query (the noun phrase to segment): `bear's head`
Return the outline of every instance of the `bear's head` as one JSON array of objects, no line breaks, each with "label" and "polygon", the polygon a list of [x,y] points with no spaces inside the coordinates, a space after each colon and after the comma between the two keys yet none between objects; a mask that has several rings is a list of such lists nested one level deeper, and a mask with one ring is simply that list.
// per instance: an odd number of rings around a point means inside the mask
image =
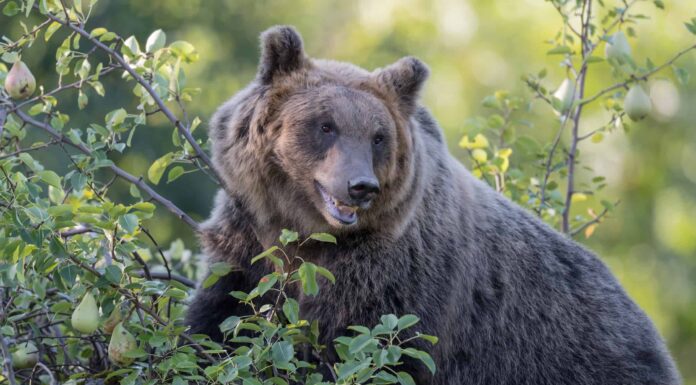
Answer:
[{"label": "bear's head", "polygon": [[269,29],[261,35],[262,53],[256,80],[220,108],[211,121],[214,161],[228,191],[237,196],[254,215],[260,226],[288,227],[305,232],[330,231],[337,233],[380,226],[386,215],[403,217],[406,203],[411,198],[413,181],[416,176],[413,128],[419,90],[428,75],[428,68],[420,61],[411,57],[404,58],[387,67],[370,72],[346,63],[313,59],[306,56],[301,38],[292,27],[282,26]]}]

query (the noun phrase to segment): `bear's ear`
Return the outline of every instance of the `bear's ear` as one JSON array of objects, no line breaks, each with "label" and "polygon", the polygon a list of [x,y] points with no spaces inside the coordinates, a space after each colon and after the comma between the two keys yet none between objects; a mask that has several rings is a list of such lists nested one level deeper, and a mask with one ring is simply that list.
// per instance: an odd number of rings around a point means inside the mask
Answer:
[{"label": "bear's ear", "polygon": [[257,75],[259,80],[264,84],[270,84],[277,75],[287,74],[299,69],[307,63],[307,59],[304,54],[302,38],[296,30],[290,26],[275,26],[268,29],[261,34],[261,58]]},{"label": "bear's ear", "polygon": [[405,57],[382,69],[376,71],[376,78],[378,83],[384,87],[390,93],[396,96],[400,109],[407,115],[412,114],[416,106],[421,88],[423,84],[429,75],[429,69],[423,62],[414,57]]}]

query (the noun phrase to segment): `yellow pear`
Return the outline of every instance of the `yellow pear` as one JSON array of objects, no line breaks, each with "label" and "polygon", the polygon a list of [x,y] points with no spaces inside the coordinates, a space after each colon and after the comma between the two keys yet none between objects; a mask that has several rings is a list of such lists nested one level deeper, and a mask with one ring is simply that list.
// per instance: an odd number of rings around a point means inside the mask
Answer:
[{"label": "yellow pear", "polygon": [[21,60],[17,60],[13,65],[7,75],[5,81],[5,89],[12,98],[17,99],[23,99],[32,95],[35,90],[36,86],[35,78],[27,66]]},{"label": "yellow pear", "polygon": [[82,333],[90,334],[97,330],[99,323],[99,311],[94,297],[88,292],[83,298],[82,300],[75,309],[72,315],[71,321],[73,328]]},{"label": "yellow pear", "polygon": [[626,113],[633,121],[637,121],[643,119],[650,113],[652,106],[650,98],[641,85],[635,83],[626,94],[624,101],[624,109]]},{"label": "yellow pear", "polygon": [[129,366],[135,359],[126,356],[127,353],[133,351],[137,348],[137,344],[133,335],[125,329],[122,323],[119,322],[114,328],[108,348],[108,356],[112,363],[121,366]]},{"label": "yellow pear", "polygon": [[34,366],[38,362],[39,356],[37,347],[30,341],[26,342],[18,345],[17,349],[11,354],[12,363],[14,368],[19,369],[29,368]]}]

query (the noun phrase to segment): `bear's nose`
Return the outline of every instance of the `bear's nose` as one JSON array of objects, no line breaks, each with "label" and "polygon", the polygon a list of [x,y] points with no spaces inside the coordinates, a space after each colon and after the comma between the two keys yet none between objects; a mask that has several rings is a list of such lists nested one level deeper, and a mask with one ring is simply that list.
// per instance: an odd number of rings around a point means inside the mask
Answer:
[{"label": "bear's nose", "polygon": [[348,188],[349,196],[353,199],[361,201],[368,201],[374,198],[375,195],[379,193],[380,190],[378,181],[376,179],[367,177],[362,177],[353,179],[348,182]]}]

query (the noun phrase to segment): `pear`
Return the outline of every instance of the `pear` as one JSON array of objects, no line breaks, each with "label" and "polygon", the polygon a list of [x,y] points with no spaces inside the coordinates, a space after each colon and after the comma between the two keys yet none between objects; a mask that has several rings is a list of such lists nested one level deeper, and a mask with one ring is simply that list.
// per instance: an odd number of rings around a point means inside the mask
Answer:
[{"label": "pear", "polygon": [[21,369],[33,367],[38,362],[39,356],[37,347],[30,341],[20,344],[17,348],[11,355],[13,367],[17,369]]},{"label": "pear", "polygon": [[29,97],[35,91],[36,85],[35,78],[27,66],[21,60],[17,60],[13,65],[7,75],[5,81],[5,89],[12,98],[17,99],[23,99]]},{"label": "pear", "polygon": [[553,96],[559,100],[560,104],[556,107],[558,112],[563,113],[568,111],[572,105],[574,99],[575,93],[575,83],[569,79],[566,78],[561,84],[558,89],[554,92]]},{"label": "pear", "polygon": [[107,334],[112,334],[113,331],[116,325],[121,322],[122,318],[121,310],[119,306],[116,306],[113,310],[108,318],[104,321],[103,326],[103,331]]},{"label": "pear", "polygon": [[90,334],[97,330],[99,323],[99,311],[94,297],[88,292],[83,298],[82,300],[75,309],[72,315],[71,321],[73,328],[84,334]]},{"label": "pear", "polygon": [[127,353],[134,351],[137,347],[136,341],[133,335],[129,332],[128,332],[120,321],[114,328],[108,348],[108,358],[115,364],[121,366],[129,366],[135,359],[126,356]]},{"label": "pear", "polygon": [[647,116],[650,112],[652,107],[650,98],[641,85],[635,84],[628,91],[624,100],[624,110],[631,120],[636,121],[640,120]]},{"label": "pear", "polygon": [[605,45],[605,56],[607,60],[615,60],[619,62],[619,63],[623,63],[626,59],[631,57],[631,48],[627,39],[623,32],[619,31],[613,35]]}]

